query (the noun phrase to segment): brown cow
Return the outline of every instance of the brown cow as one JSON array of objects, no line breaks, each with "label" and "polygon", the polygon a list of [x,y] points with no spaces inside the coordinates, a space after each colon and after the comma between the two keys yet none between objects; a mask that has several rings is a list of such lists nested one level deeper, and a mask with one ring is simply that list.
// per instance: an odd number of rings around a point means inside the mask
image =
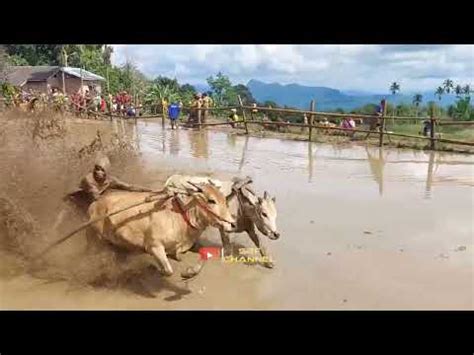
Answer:
[{"label": "brown cow", "polygon": [[[140,251],[148,253],[155,257],[162,269],[164,275],[169,276],[173,274],[173,270],[167,256],[172,255],[176,260],[180,260],[180,254],[184,253],[193,247],[205,229],[210,225],[231,232],[235,226],[235,220],[231,215],[227,206],[225,197],[218,188],[211,185],[194,185],[198,192],[191,191],[184,205],[177,194],[163,203],[159,201],[150,202],[124,211],[93,224],[87,233],[89,242],[95,238],[105,240],[116,246],[132,251]],[[88,212],[91,220],[114,212],[144,200],[150,194],[137,192],[113,192],[102,197],[91,205]],[[199,272],[200,268],[195,270],[195,275]]]}]

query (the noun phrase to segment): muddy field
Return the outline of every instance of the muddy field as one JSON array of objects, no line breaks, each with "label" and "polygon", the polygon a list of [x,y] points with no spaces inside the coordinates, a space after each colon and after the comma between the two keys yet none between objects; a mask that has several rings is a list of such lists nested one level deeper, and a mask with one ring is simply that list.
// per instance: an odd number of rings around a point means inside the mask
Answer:
[{"label": "muddy field", "polygon": [[[113,122],[5,115],[0,118],[0,308],[5,309],[473,309],[474,288],[473,245],[473,190],[474,162],[472,155],[376,148],[353,144],[335,145],[256,138],[215,131],[163,130],[158,122]],[[149,256],[128,256],[106,249],[95,255],[86,253],[84,235],[80,233],[37,262],[32,259],[39,251],[83,222],[82,217],[73,215],[54,232],[52,227],[59,213],[64,208],[63,195],[76,189],[81,177],[89,171],[98,152],[107,152],[112,163],[112,173],[125,181],[157,188],[174,172],[199,174],[225,178],[248,175],[254,178],[256,190],[262,193],[265,189],[277,198],[278,216],[277,222],[282,236],[278,241],[264,240],[277,263],[275,269],[270,270],[258,265],[228,264],[217,261],[209,262],[195,281],[183,282],[178,273],[198,259],[198,253],[187,253],[182,263],[171,261],[176,273],[170,278],[161,278]],[[202,245],[221,246],[217,230],[207,229]],[[235,235],[232,241],[239,246],[252,247],[247,235]]]}]

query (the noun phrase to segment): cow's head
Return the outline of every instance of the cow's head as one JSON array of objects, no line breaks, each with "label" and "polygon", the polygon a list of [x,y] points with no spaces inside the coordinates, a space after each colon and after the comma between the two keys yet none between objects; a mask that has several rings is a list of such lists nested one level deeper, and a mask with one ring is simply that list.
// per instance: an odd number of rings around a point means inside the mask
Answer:
[{"label": "cow's head", "polygon": [[197,200],[199,206],[203,211],[210,225],[211,225],[217,228],[221,228],[227,232],[232,232],[236,226],[235,218],[231,214],[226,201],[225,195],[221,192],[219,187],[210,182],[209,184],[195,184],[188,181],[188,184],[192,185],[195,189],[194,196]]},{"label": "cow's head", "polygon": [[252,194],[244,188],[241,190],[244,195],[253,207],[253,212],[250,217],[260,232],[269,238],[275,240],[279,238],[281,234],[277,231],[276,220],[277,216],[276,203],[276,197],[271,198],[269,194],[265,190],[263,198],[261,197],[256,198],[256,196]]}]

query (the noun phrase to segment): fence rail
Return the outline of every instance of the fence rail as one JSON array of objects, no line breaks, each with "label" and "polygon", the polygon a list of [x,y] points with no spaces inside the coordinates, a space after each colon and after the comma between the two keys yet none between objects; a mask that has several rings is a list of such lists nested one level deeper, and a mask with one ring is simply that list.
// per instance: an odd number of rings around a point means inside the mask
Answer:
[{"label": "fence rail", "polygon": [[[384,137],[394,136],[429,141],[431,149],[436,149],[436,143],[445,143],[468,146],[474,146],[474,142],[442,138],[436,137],[436,126],[451,125],[459,125],[472,126],[474,122],[467,121],[444,120],[440,120],[432,116],[407,117],[405,116],[391,116],[387,115],[385,110],[381,115],[373,115],[342,113],[320,112],[314,110],[315,102],[310,102],[310,110],[289,109],[281,108],[258,107],[241,105],[242,106],[231,106],[215,108],[190,108],[186,107],[186,109],[203,110],[229,110],[235,108],[241,110],[244,119],[241,123],[245,124],[246,133],[248,134],[247,124],[256,124],[266,126],[282,126],[308,128],[308,141],[312,140],[312,129],[341,131],[349,133],[367,133],[366,139],[371,134],[379,134],[379,146],[383,146]],[[399,120],[408,120],[429,121],[430,127],[430,136],[424,136],[393,132],[389,132],[385,128],[386,119]],[[313,123],[318,121],[318,117],[331,117],[342,118],[347,117],[374,120],[378,121],[376,129],[350,129],[339,127],[330,127]],[[253,113],[264,112],[291,113],[296,113],[309,116],[309,124],[272,121],[248,120],[245,115],[246,110]],[[207,126],[231,125],[234,122],[223,122],[221,123],[195,123],[191,125],[199,128]]]},{"label": "fence rail", "polygon": [[[425,117],[388,116],[385,110],[383,113],[374,115],[324,112],[319,112],[315,110],[315,102],[311,101],[309,110],[249,106],[243,105],[242,101],[239,96],[239,101],[240,105],[235,106],[200,108],[188,107],[182,107],[183,111],[228,111],[232,109],[237,109],[242,113],[243,121],[238,122],[244,124],[246,134],[248,134],[248,124],[255,124],[265,126],[280,126],[308,128],[308,140],[312,141],[312,133],[313,129],[317,129],[325,131],[340,131],[352,134],[359,133],[367,133],[366,139],[371,134],[379,135],[379,146],[383,145],[384,137],[395,136],[430,141],[431,149],[436,149],[436,142],[468,146],[474,147],[474,142],[470,141],[463,141],[436,137],[436,126],[456,126],[454,125],[473,127],[474,121],[468,121],[442,120],[437,119],[433,116]],[[430,137],[392,132],[388,132],[385,128],[386,119],[397,120],[409,120],[430,121]],[[369,119],[372,123],[375,119],[378,123],[374,128],[373,123],[370,129],[360,129],[358,128],[350,129],[339,127],[333,127],[317,124],[321,117],[329,118],[327,117],[343,118],[347,117],[365,119]],[[247,119],[246,111],[251,113],[250,117],[254,118],[254,113],[263,112],[290,113],[305,115],[309,117],[309,123],[298,123]],[[85,114],[104,117],[109,119],[118,118],[146,119],[161,118],[164,125],[165,111],[162,114],[130,117],[121,115],[117,115],[111,112],[103,113],[104,112],[93,111],[86,107],[73,104],[78,108],[82,109]],[[199,121],[189,126],[199,128],[209,126],[233,125],[237,122],[221,122],[203,123]]]}]

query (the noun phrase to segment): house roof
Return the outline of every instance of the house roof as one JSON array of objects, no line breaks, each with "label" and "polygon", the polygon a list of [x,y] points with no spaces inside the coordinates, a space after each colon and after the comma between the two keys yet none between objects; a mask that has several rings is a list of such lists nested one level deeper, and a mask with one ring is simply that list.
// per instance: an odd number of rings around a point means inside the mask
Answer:
[{"label": "house roof", "polygon": [[34,81],[41,81],[45,80],[55,73],[58,69],[58,67],[44,66],[13,66],[9,68],[6,77],[7,81],[16,86],[20,86],[24,84],[29,80]]},{"label": "house roof", "polygon": [[105,78],[102,77],[86,70],[78,68],[70,67],[65,67],[61,69],[66,73],[70,75],[75,76],[80,78],[82,73],[82,76],[83,80],[98,81],[105,81]]},{"label": "house roof", "polygon": [[51,66],[13,66],[9,68],[5,79],[14,86],[21,86],[30,81],[33,82],[37,82],[46,81],[50,77],[58,72],[63,71],[65,73],[75,77],[81,78],[82,73],[82,79],[88,81],[105,81],[105,78],[85,70],[81,70],[80,68],[67,67]]}]

